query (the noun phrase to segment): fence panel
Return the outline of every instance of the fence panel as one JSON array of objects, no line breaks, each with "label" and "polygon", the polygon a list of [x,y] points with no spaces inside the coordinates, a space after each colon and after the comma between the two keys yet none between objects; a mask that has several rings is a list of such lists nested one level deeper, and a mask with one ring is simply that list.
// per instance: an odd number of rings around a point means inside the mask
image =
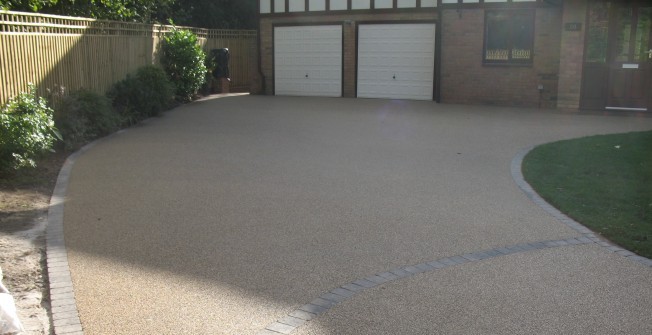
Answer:
[{"label": "fence panel", "polygon": [[[158,63],[161,40],[165,33],[171,30],[172,26],[109,21],[39,14],[0,11],[0,104],[7,102],[10,98],[27,89],[28,83],[35,83],[40,95],[48,95],[49,90],[73,91],[82,88],[104,93],[115,83],[142,66]],[[256,66],[256,50],[257,32],[249,30],[214,30],[180,27],[191,30],[198,35],[201,45],[207,52],[216,48],[229,48],[231,54],[230,71],[232,78],[231,86],[233,90],[248,91],[251,77]]]}]

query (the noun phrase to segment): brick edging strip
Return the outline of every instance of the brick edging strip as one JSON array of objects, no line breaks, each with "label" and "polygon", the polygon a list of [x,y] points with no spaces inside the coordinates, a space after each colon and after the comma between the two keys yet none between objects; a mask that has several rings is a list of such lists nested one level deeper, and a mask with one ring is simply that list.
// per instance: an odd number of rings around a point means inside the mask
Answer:
[{"label": "brick edging strip", "polygon": [[652,259],[640,256],[598,236],[598,235],[587,227],[581,224],[564,214],[547,202],[532,188],[530,184],[526,182],[522,173],[522,164],[524,157],[535,147],[529,147],[519,151],[512,160],[510,168],[512,177],[520,189],[537,205],[564,224],[586,237],[596,242],[597,244],[630,260],[635,261],[649,267],[652,267]]}]

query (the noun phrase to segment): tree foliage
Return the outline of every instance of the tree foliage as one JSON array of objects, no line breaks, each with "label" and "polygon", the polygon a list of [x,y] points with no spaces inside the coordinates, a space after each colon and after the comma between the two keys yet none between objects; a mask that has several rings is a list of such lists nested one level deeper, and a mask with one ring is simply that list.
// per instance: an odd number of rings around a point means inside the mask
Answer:
[{"label": "tree foliage", "polygon": [[0,8],[7,10],[36,12],[72,16],[77,16],[111,20],[140,22],[147,23],[160,23],[167,22],[171,19],[178,24],[206,28],[241,29],[252,29],[256,27],[256,0],[0,0]]},{"label": "tree foliage", "polygon": [[175,28],[165,36],[162,47],[162,56],[161,61],[163,68],[170,79],[176,86],[176,94],[181,100],[188,101],[194,96],[205,82],[207,70],[205,63],[205,54],[198,42],[197,36],[190,31]]},{"label": "tree foliage", "polygon": [[0,172],[25,167],[36,167],[35,159],[44,152],[51,150],[55,140],[60,137],[53,120],[53,110],[48,107],[45,100],[37,96],[35,86],[30,84],[28,92],[21,93],[0,109]]}]

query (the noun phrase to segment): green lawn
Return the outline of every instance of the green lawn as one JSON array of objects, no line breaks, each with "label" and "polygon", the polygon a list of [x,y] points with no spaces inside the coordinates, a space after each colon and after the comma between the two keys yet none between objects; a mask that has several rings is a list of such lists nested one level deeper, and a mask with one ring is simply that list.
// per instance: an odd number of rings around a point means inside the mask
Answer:
[{"label": "green lawn", "polygon": [[569,216],[615,243],[642,256],[652,258],[652,131],[612,135],[603,135],[563,141],[542,145],[531,151],[524,159],[522,169],[526,181],[548,202]]}]

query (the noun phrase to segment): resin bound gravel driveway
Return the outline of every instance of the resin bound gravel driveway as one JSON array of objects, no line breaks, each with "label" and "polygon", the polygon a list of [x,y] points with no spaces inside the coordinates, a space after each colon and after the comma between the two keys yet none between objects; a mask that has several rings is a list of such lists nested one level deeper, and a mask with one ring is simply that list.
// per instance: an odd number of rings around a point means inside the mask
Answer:
[{"label": "resin bound gravel driveway", "polygon": [[79,315],[85,334],[648,334],[652,333],[652,268],[627,254],[563,223],[526,196],[512,176],[512,160],[527,147],[551,141],[588,135],[652,129],[651,117],[586,115],[528,109],[447,105],[433,103],[383,100],[238,96],[195,102],[100,142],[77,158],[68,182],[63,215],[65,242]]}]

